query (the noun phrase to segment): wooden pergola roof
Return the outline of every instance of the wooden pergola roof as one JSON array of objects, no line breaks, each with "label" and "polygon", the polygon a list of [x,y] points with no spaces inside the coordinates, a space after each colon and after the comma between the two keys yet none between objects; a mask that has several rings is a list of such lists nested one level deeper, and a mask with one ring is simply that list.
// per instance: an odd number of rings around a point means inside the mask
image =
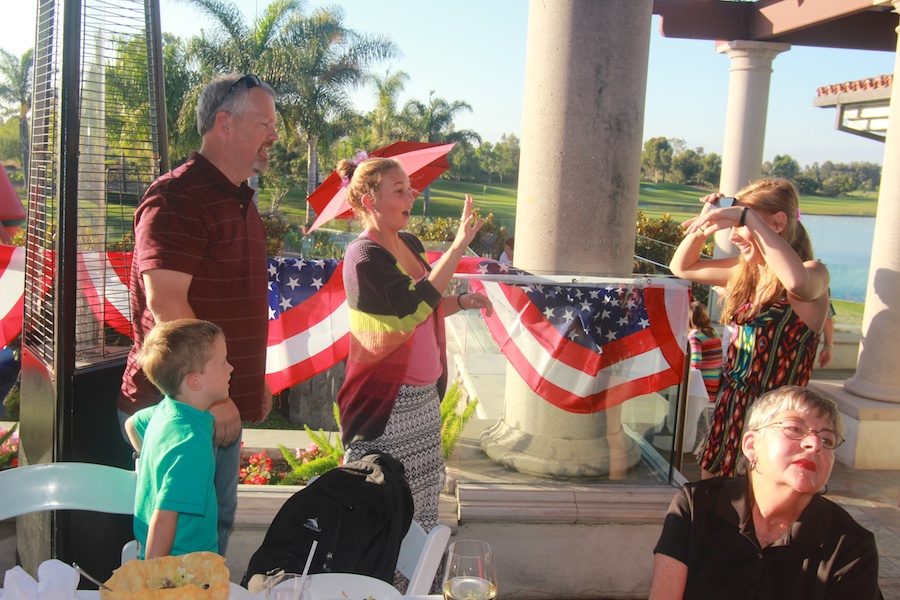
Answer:
[{"label": "wooden pergola roof", "polygon": [[797,45],[869,50],[894,51],[897,45],[898,16],[894,13],[890,0],[758,0],[754,1],[728,0],[655,0],[653,12],[661,16],[661,32],[664,37],[729,41],[742,40],[787,43]]}]

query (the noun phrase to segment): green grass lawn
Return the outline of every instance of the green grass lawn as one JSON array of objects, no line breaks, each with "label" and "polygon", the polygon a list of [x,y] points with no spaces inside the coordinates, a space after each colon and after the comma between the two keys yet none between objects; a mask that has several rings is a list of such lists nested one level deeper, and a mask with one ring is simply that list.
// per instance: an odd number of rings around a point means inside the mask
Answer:
[{"label": "green grass lawn", "polygon": [[860,303],[840,300],[833,300],[833,306],[836,312],[835,323],[838,327],[844,326],[861,327],[862,323],[864,304]]},{"label": "green grass lawn", "polygon": [[[515,184],[496,184],[487,185],[445,180],[439,180],[431,186],[430,213],[432,217],[458,218],[464,194],[470,194],[483,215],[491,214],[502,223],[514,223],[517,191]],[[699,199],[710,192],[701,188],[667,183],[641,182],[639,197],[639,207],[649,218],[660,218],[665,214],[670,214],[676,222],[681,222],[697,215],[700,209]],[[834,198],[808,195],[800,197],[801,211],[807,214],[846,216],[874,216],[877,204],[877,196],[873,193]],[[305,217],[305,198],[303,190],[295,190],[282,201],[281,211],[292,219],[302,221]],[[267,210],[270,202],[270,194],[263,190],[260,195],[260,206],[263,211]],[[414,208],[414,216],[422,216],[423,204],[420,200]]]}]

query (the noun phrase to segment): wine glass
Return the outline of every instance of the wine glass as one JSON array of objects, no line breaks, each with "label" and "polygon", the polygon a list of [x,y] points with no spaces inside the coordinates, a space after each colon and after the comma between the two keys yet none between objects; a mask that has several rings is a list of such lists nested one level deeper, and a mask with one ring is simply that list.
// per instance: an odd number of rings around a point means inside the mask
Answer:
[{"label": "wine glass", "polygon": [[267,579],[265,600],[310,600],[310,579],[305,575],[293,573],[279,573]]},{"label": "wine glass", "polygon": [[449,545],[443,580],[443,600],[493,600],[497,593],[497,577],[491,547],[488,543],[476,540],[460,540]]}]

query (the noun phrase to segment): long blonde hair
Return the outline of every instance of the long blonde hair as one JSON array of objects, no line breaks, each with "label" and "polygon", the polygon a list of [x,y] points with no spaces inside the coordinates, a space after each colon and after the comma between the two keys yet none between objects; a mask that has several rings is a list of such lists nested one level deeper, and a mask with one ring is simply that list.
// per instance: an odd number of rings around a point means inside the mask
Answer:
[{"label": "long blonde hair", "polygon": [[[790,181],[781,178],[760,180],[746,187],[734,196],[741,205],[750,207],[764,218],[783,211],[787,217],[784,228],[779,235],[788,242],[803,261],[813,259],[812,248],[807,232],[799,220],[799,202],[797,190]],[[760,269],[748,263],[741,254],[736,270],[727,283],[727,294],[724,299],[721,320],[722,324],[729,324],[742,306],[753,302],[759,288],[761,288],[754,312],[758,312],[764,307],[779,299],[784,293],[784,286],[770,270],[767,265]]]}]

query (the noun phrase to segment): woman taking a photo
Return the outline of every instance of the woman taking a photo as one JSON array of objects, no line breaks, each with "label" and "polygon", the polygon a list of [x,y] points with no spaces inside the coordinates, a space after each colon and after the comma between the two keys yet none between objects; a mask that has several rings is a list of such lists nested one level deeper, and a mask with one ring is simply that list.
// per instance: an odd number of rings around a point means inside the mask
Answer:
[{"label": "woman taking a photo", "polygon": [[[796,188],[783,178],[757,181],[735,195],[732,206],[719,207],[721,194],[711,194],[702,199],[704,206],[699,216],[683,224],[686,233],[670,264],[673,273],[682,278],[704,284],[727,287],[722,310],[722,322],[734,329],[726,356],[721,385],[707,437],[698,459],[704,478],[733,474],[739,450],[745,410],[750,402],[766,391],[788,384],[807,385],[814,361],[819,334],[823,328],[829,304],[829,274],[824,265],[813,259],[808,235],[799,221],[799,206]],[[717,231],[730,229],[730,240],[740,252],[737,256],[714,259],[701,259],[701,249],[708,237]]]},{"label": "woman taking a photo", "polygon": [[364,232],[348,246],[343,265],[343,276],[350,316],[350,346],[345,382],[338,394],[342,437],[348,461],[356,460],[373,451],[388,453],[404,465],[414,502],[414,519],[428,532],[437,524],[439,495],[444,481],[444,461],[441,446],[440,400],[446,388],[447,370],[443,318],[461,310],[491,308],[490,301],[483,294],[469,293],[443,297],[458,263],[484,221],[473,222],[471,198],[467,195],[459,228],[450,248],[432,268],[426,260],[423,245],[413,234],[406,231],[417,192],[410,187],[410,180],[398,161],[371,157],[360,162],[345,160],[336,167],[345,182],[348,202],[363,224]]},{"label": "woman taking a photo", "polygon": [[835,402],[811,390],[788,385],[763,395],[752,407],[742,443],[746,473],[736,478],[718,478],[687,484],[671,503],[655,553],[654,570],[650,600],[724,599],[735,600],[877,600],[882,598],[878,583],[879,560],[874,535],[860,525],[844,510],[818,493],[826,485],[834,464],[834,452],[843,442],[843,425]]}]

